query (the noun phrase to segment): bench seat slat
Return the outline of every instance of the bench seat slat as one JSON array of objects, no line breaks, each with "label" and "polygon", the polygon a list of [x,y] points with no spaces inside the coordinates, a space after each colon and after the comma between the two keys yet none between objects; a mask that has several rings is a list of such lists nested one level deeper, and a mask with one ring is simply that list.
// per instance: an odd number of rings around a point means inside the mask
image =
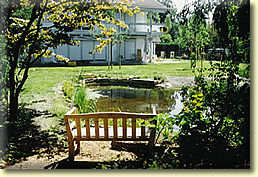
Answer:
[{"label": "bench seat slat", "polygon": [[96,118],[94,120],[95,128],[96,126],[95,131],[95,135],[97,139],[99,136],[99,120],[100,119]]},{"label": "bench seat slat", "polygon": [[123,118],[122,121],[123,134],[123,138],[126,138],[127,136],[127,118]]},{"label": "bench seat slat", "polygon": [[89,138],[90,136],[90,120],[89,119],[85,119],[85,123],[86,133],[86,137]]},{"label": "bench seat slat", "polygon": [[[124,137],[123,134],[123,129],[122,127],[118,127],[117,130],[117,136],[114,136],[113,126],[109,126],[108,129],[108,134],[109,136],[107,137]],[[95,137],[96,133],[95,131],[95,127],[90,127],[90,137],[88,138],[93,138],[93,137],[97,138],[101,137],[105,137],[104,132],[104,128],[102,127],[99,128],[99,133],[97,137]],[[132,127],[127,127],[127,134],[128,136],[126,137],[133,137],[132,134]],[[135,129],[136,131],[136,137],[141,137],[142,133],[141,135],[141,128],[137,128]],[[85,128],[82,128],[81,131],[81,136],[83,137],[87,137],[86,133]],[[77,131],[75,128],[72,132],[73,136],[76,137],[77,137]],[[147,134],[146,139],[149,135],[148,129],[147,128],[145,133]]]},{"label": "bench seat slat", "polygon": [[104,119],[104,137],[107,138],[108,138],[109,134],[108,127],[108,119]]},{"label": "bench seat slat", "polygon": [[136,138],[136,120],[134,117],[132,120],[132,137],[135,138]]},{"label": "bench seat slat", "polygon": [[146,132],[145,127],[145,123],[142,123],[141,126],[141,136],[144,137],[146,136],[145,133]]},{"label": "bench seat slat", "polygon": [[89,138],[83,137],[79,138],[75,137],[74,139],[76,140],[83,141],[147,141],[150,139],[146,137],[138,137],[134,138],[130,137],[125,138],[121,137],[114,139],[113,137],[107,138],[103,138],[105,137],[101,138],[101,137],[97,138],[93,137],[95,138]]},{"label": "bench seat slat", "polygon": [[113,137],[116,138],[118,137],[118,133],[117,124],[117,119],[113,119]]},{"label": "bench seat slat", "polygon": [[[81,120],[80,119],[76,119],[76,127],[81,127],[81,121],[80,123]],[[77,132],[77,136],[80,137],[81,137],[81,129],[80,128],[76,128]]]}]

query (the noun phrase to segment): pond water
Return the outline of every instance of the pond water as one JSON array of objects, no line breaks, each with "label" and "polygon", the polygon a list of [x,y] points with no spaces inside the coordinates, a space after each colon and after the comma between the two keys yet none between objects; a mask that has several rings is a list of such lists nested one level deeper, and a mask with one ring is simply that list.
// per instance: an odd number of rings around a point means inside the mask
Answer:
[{"label": "pond water", "polygon": [[159,88],[155,89],[140,89],[125,87],[97,87],[92,89],[97,93],[103,95],[96,101],[97,107],[97,112],[107,112],[111,111],[120,112],[125,112],[148,113],[152,113],[153,108],[155,108],[157,113],[162,113],[177,114],[181,110],[182,106],[179,91],[174,90],[170,89],[163,89]]}]

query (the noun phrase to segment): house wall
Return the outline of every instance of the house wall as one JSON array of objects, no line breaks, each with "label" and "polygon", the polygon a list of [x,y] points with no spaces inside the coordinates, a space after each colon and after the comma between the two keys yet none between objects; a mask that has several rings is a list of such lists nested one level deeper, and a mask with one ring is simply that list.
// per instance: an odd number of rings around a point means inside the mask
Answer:
[{"label": "house wall", "polygon": [[94,49],[94,45],[93,41],[87,40],[83,40],[82,43],[81,47],[82,49],[81,48],[82,52],[82,60],[90,61],[94,61],[94,55],[89,54],[89,52],[93,50]]},{"label": "house wall", "polygon": [[[103,49],[101,53],[102,54],[96,53],[92,55],[88,53],[93,50],[96,44],[97,45],[98,44],[97,41],[87,40],[81,40],[81,41],[78,45],[80,46],[61,45],[59,46],[55,49],[49,49],[52,51],[56,54],[61,55],[62,55],[66,58],[67,58],[71,61],[84,61],[88,62],[101,61],[105,60],[106,56],[106,49]],[[57,60],[53,56],[49,58],[42,58],[42,62],[40,63],[44,63],[57,62]]]},{"label": "house wall", "polygon": [[[75,60],[78,61],[82,61],[86,63],[96,63],[96,64],[100,63],[107,64],[108,62],[108,47],[106,47],[99,53],[95,52],[92,56],[89,52],[95,49],[93,48],[99,43],[95,40],[90,38],[90,37],[86,30],[79,30],[71,33],[74,37],[76,39],[80,40],[79,46],[67,46],[69,45],[58,46],[57,49],[51,49],[57,54],[62,55],[67,58],[71,61]],[[132,24],[128,26],[130,27],[129,33],[132,32],[130,38],[125,40],[121,45],[122,63],[138,62],[139,57],[141,61],[145,61],[146,57],[146,53],[147,53],[149,49],[148,45],[149,41],[149,36],[150,26],[139,24]],[[127,14],[121,14],[122,20],[125,20],[126,24],[135,23],[147,23],[147,12],[145,12],[144,15],[138,14],[134,14],[132,17]],[[119,44],[117,44],[112,46],[112,63],[119,63]],[[55,63],[59,61],[53,57],[49,58],[42,58],[41,63],[49,63],[51,62]],[[159,32],[159,26],[153,24],[153,31]],[[86,37],[87,39],[80,38],[80,36]],[[111,50],[109,47],[109,56],[110,54]],[[49,25],[48,21],[45,25]]]},{"label": "house wall", "polygon": [[137,38],[136,42],[137,56],[138,54],[138,50],[141,50],[141,56],[143,62],[146,58],[145,48],[145,44],[146,40],[145,42],[146,38],[144,37],[140,37],[138,38]]},{"label": "house wall", "polygon": [[[135,14],[136,18],[136,22],[139,23],[146,23],[147,21],[147,13],[144,13],[144,15],[139,14]],[[148,30],[146,26],[147,25],[136,25],[136,31],[139,32],[148,32]]]}]

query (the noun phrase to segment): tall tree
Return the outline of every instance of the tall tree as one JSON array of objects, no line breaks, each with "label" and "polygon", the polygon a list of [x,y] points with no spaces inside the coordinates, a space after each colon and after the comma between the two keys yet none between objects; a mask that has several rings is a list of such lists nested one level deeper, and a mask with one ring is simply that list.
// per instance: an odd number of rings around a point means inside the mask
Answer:
[{"label": "tall tree", "polygon": [[[169,8],[166,12],[160,13],[159,14],[159,22],[161,23],[165,23],[166,25],[167,34],[164,36],[163,36],[166,40],[168,36],[172,36],[171,37],[172,42],[173,40],[174,42],[178,35],[178,29],[177,14],[177,10],[173,1],[169,0],[157,0],[164,5]],[[161,38],[162,42],[164,42],[166,41],[163,41]]]},{"label": "tall tree", "polygon": [[181,48],[182,48],[190,53],[191,64],[191,68],[192,67],[196,66],[196,61],[200,59],[203,59],[202,53],[204,52],[205,46],[209,44],[210,42],[210,37],[208,32],[209,28],[209,25],[207,21],[209,18],[209,14],[212,10],[213,4],[209,1],[205,2],[196,0],[189,4],[185,5],[183,9],[179,15],[179,24],[180,22],[179,29],[179,35],[178,40],[177,40]]},{"label": "tall tree", "polygon": [[[63,56],[57,55],[48,49],[55,48],[60,45],[68,44],[69,45],[76,45],[76,42],[68,33],[79,29],[82,27],[87,27],[90,31],[98,30],[100,35],[96,40],[100,43],[92,52],[99,52],[107,45],[111,42],[110,37],[118,31],[113,26],[118,26],[123,28],[127,28],[127,25],[122,21],[115,18],[111,12],[122,12],[131,15],[140,11],[138,7],[132,7],[133,0],[108,1],[106,0],[51,0],[10,0],[5,2],[5,10],[6,14],[5,19],[6,24],[5,25],[4,33],[7,39],[7,59],[10,67],[8,80],[9,82],[9,98],[10,102],[9,107],[9,115],[10,119],[15,120],[17,116],[18,100],[21,91],[29,75],[29,68],[42,57],[49,57],[52,55],[60,60],[67,61]],[[49,22],[48,25],[44,25],[44,22]],[[113,24],[108,27],[104,24]]]},{"label": "tall tree", "polygon": [[250,0],[228,0],[226,1],[219,1],[215,9],[213,17],[214,25],[219,37],[219,43],[220,47],[224,48],[229,48],[232,54],[229,59],[238,62],[250,63]]}]

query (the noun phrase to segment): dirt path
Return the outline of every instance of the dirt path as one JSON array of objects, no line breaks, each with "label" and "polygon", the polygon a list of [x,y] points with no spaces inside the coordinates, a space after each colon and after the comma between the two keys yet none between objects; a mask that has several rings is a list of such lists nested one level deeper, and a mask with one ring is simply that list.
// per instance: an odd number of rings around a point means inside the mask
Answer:
[{"label": "dirt path", "polygon": [[84,168],[102,168],[101,164],[112,160],[114,164],[117,161],[122,161],[126,162],[132,161],[136,161],[137,157],[136,153],[120,150],[122,151],[111,149],[111,142],[81,142],[81,153],[75,156],[75,163],[69,165],[68,159],[68,148],[65,153],[64,151],[51,157],[47,154],[43,154],[42,158],[37,156],[39,155],[35,155],[27,158],[26,160],[11,166],[6,167],[6,169],[48,169],[69,168],[80,168],[81,165]]},{"label": "dirt path", "polygon": [[194,82],[194,77],[180,77],[168,76],[170,77],[166,77],[165,81],[163,85],[165,86],[163,87],[174,89],[181,89],[183,85],[184,86],[188,86],[193,84]]},{"label": "dirt path", "polygon": [[[111,149],[111,142],[81,142],[81,153],[75,157],[75,162],[80,163],[79,168],[82,164],[84,168],[101,168],[101,165],[98,164],[107,161],[135,161],[137,157],[135,153],[124,150],[119,150]],[[49,149],[53,151],[50,153],[46,148],[46,147],[39,149],[35,155],[30,156],[13,165],[4,165],[4,169],[45,169],[68,168],[78,168],[78,164],[74,166],[74,164],[67,166],[68,154],[67,142],[68,141],[64,140],[66,145],[60,149]],[[30,104],[27,108],[35,111],[39,113],[32,117],[33,124],[39,128],[33,130],[35,134],[42,134],[44,133],[53,127],[57,127],[65,132],[65,128],[64,125],[60,125],[60,121],[48,112],[50,110],[53,98],[45,98],[41,100],[32,100],[32,104]],[[58,88],[54,88],[57,97],[62,96],[61,87],[59,86]],[[45,137],[37,141],[48,141]],[[62,138],[66,138],[64,134],[58,134]],[[34,144],[30,144],[28,149],[36,149],[30,146]],[[35,145],[37,148],[42,146],[38,145]],[[34,136],[32,141],[34,140]]]}]

